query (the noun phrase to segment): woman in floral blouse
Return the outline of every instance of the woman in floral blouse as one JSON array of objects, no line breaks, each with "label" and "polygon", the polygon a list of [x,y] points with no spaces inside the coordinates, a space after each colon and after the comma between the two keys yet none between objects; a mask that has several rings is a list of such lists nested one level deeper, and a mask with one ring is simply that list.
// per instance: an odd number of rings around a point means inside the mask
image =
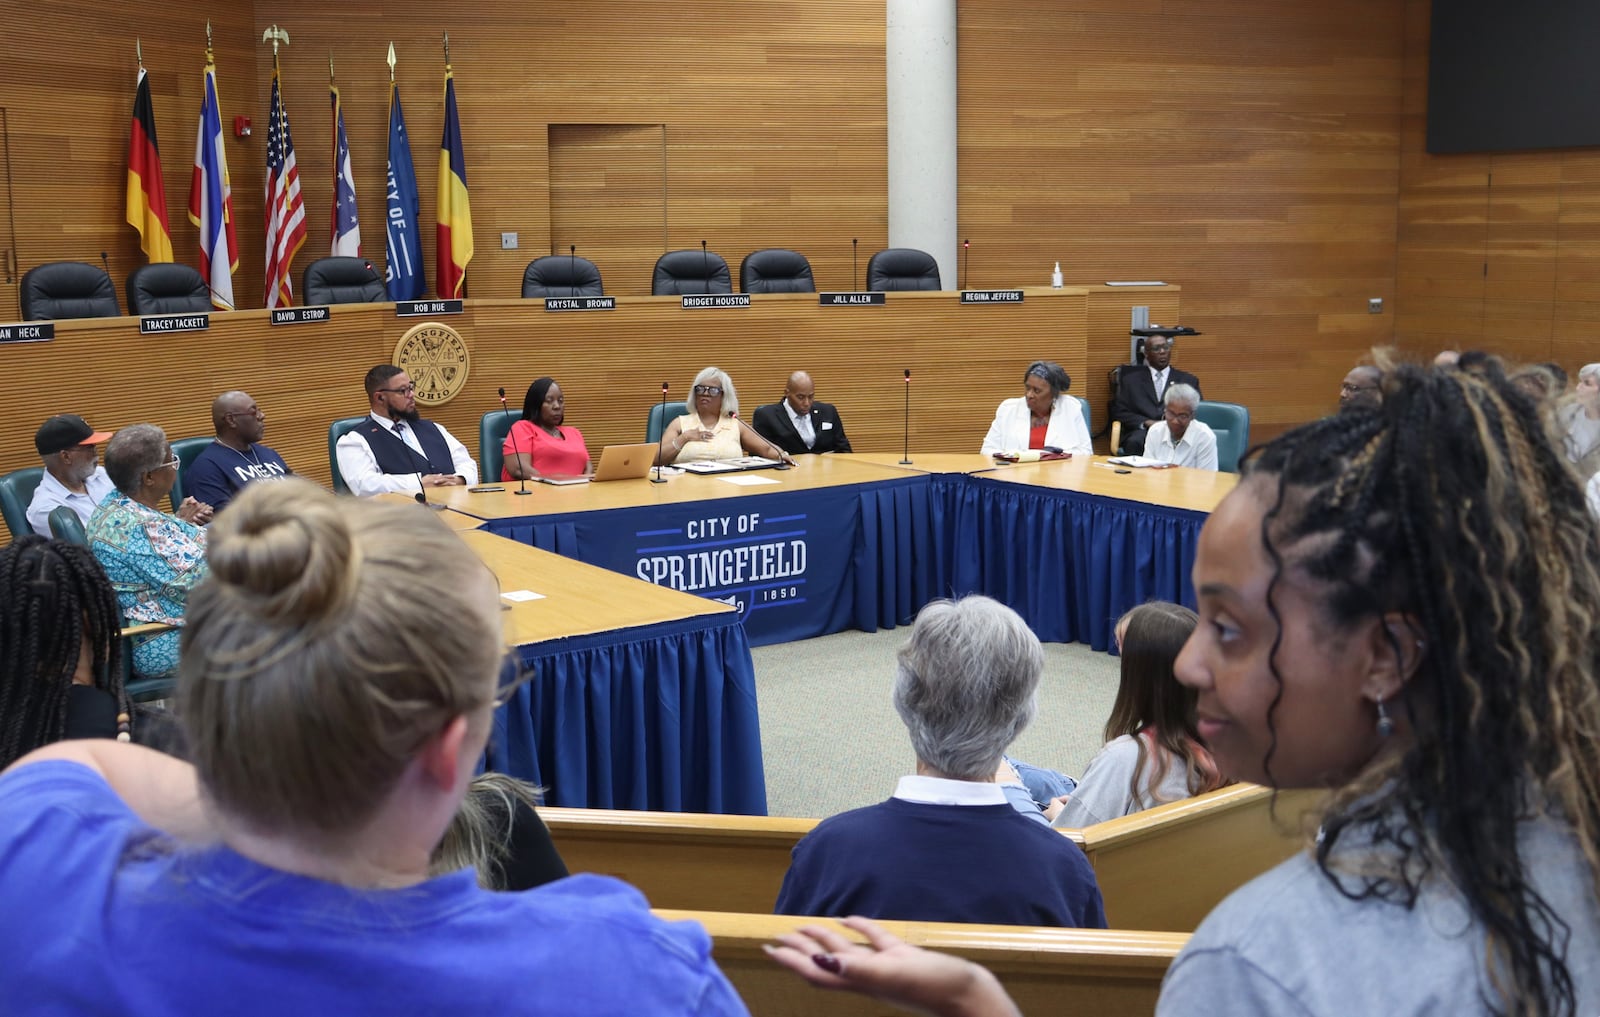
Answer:
[{"label": "woman in floral blouse", "polygon": [[[174,515],[161,509],[175,483],[178,461],[162,429],[146,423],[121,428],[104,447],[105,469],[118,490],[104,500],[91,516],[87,529],[90,547],[110,578],[126,621],[131,624],[152,622],[181,627],[189,593],[207,573],[205,524],[211,517],[210,507],[187,497]],[[139,678],[167,677],[176,674],[179,634],[177,628],[134,639],[133,670]]]}]

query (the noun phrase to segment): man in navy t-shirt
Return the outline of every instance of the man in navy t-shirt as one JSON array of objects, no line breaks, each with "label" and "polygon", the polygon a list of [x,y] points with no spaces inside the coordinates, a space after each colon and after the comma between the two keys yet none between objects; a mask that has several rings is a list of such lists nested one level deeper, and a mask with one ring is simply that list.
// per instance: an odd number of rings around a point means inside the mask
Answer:
[{"label": "man in navy t-shirt", "polygon": [[259,443],[264,434],[265,415],[247,393],[235,390],[222,393],[213,401],[212,412],[216,438],[184,471],[183,480],[186,493],[220,512],[245,485],[258,480],[278,480],[292,473],[282,458],[272,449]]}]

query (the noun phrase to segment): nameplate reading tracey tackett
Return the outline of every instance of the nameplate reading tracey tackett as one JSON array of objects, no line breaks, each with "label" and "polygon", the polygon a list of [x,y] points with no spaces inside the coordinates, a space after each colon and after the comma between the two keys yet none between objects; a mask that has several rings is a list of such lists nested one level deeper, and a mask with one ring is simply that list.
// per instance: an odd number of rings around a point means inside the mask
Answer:
[{"label": "nameplate reading tracey tackett", "polygon": [[960,304],[985,304],[1022,303],[1024,299],[1023,291],[1019,289],[1003,289],[999,290],[960,290]]},{"label": "nameplate reading tracey tackett", "polygon": [[331,317],[331,309],[326,304],[300,307],[276,308],[271,311],[271,325],[282,325],[328,321]]},{"label": "nameplate reading tracey tackett", "polygon": [[681,306],[686,309],[697,308],[751,307],[751,298],[749,294],[702,294],[698,295],[681,295]]},{"label": "nameplate reading tracey tackett", "polygon": [[823,292],[818,294],[819,306],[870,306],[886,304],[886,293],[882,291],[862,291],[858,292]]},{"label": "nameplate reading tracey tackett", "polygon": [[459,298],[438,300],[400,301],[396,303],[396,314],[400,317],[450,315],[463,313],[463,301]]},{"label": "nameplate reading tracey tackett", "polygon": [[607,311],[616,309],[616,298],[609,296],[587,296],[583,297],[545,297],[545,307],[546,311]]},{"label": "nameplate reading tracey tackett", "polygon": [[0,325],[0,342],[9,343],[48,341],[54,339],[54,322],[35,323],[23,323]]},{"label": "nameplate reading tracey tackett", "polygon": [[209,326],[209,313],[192,313],[185,314],[151,315],[140,318],[140,334],[158,334],[207,330]]}]

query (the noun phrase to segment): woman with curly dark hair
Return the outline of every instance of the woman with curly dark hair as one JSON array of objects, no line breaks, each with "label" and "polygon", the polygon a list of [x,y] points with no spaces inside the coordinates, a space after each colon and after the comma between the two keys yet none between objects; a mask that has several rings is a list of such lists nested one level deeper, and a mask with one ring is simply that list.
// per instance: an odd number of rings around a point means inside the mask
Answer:
[{"label": "woman with curly dark hair", "polygon": [[[1199,730],[1224,773],[1281,788],[1329,789],[1315,845],[1233,893],[1201,924],[1166,976],[1159,1014],[1591,1014],[1600,1013],[1600,537],[1575,474],[1527,395],[1507,380],[1498,361],[1484,356],[1455,369],[1386,368],[1382,407],[1340,414],[1288,433],[1266,447],[1204,526],[1193,572],[1201,623],[1178,660],[1177,677],[1198,692]],[[870,952],[813,930],[787,938],[778,958],[820,984],[883,991],[873,976],[926,958],[880,938]],[[1006,1011],[990,985],[948,965],[940,970],[985,992],[992,1014]]]}]

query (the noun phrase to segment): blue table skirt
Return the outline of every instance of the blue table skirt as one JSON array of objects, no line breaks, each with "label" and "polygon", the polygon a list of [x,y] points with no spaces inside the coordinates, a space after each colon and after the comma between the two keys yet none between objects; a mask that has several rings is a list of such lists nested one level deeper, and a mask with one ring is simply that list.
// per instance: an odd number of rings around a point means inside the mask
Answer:
[{"label": "blue table skirt", "polygon": [[964,592],[982,592],[1016,609],[1043,642],[1085,642],[1099,651],[1112,647],[1114,622],[1130,608],[1154,599],[1196,605],[1190,573],[1205,513],[1061,490],[1008,483],[977,476],[937,478],[933,500],[941,515],[934,528],[943,534],[942,559],[951,572],[948,582]]},{"label": "blue table skirt", "polygon": [[765,815],[766,800],[753,665],[743,627],[731,612],[523,646],[523,660],[536,674],[496,716],[488,766],[546,787],[546,803],[559,806]]}]

